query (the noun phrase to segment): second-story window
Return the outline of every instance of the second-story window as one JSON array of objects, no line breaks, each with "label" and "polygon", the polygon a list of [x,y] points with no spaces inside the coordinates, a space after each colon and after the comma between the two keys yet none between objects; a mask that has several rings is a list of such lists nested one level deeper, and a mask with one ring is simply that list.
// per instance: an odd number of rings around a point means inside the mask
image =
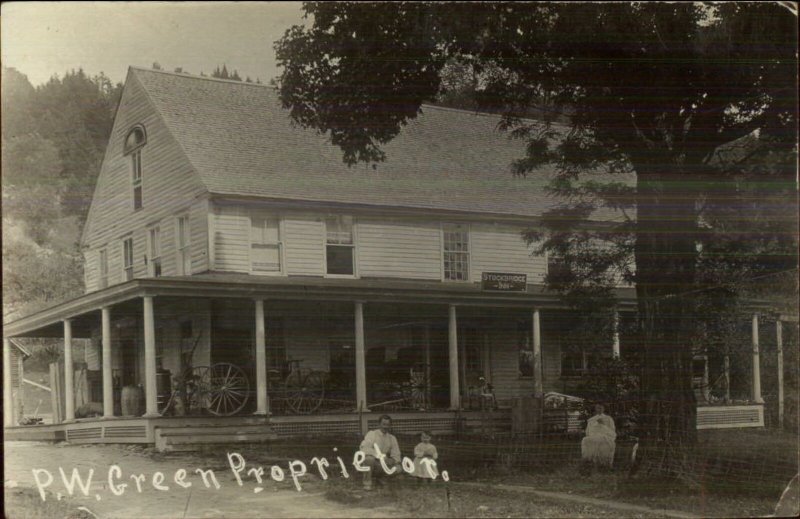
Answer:
[{"label": "second-story window", "polygon": [[444,280],[451,281],[469,281],[469,268],[470,270],[469,231],[467,225],[443,225],[443,266]]},{"label": "second-story window", "polygon": [[354,266],[355,261],[354,252],[355,244],[353,227],[353,218],[350,216],[343,216],[334,216],[326,218],[326,271],[328,275],[338,275],[353,276],[355,271]]},{"label": "second-story window", "polygon": [[108,286],[109,277],[108,260],[108,251],[105,247],[99,251],[99,287],[104,288]]},{"label": "second-story window", "polygon": [[176,242],[177,256],[176,260],[178,272],[178,275],[187,275],[191,274],[191,264],[190,235],[189,220],[188,216],[179,216],[176,222]]},{"label": "second-story window", "polygon": [[281,247],[280,222],[277,217],[269,217],[258,215],[251,215],[251,259],[252,271],[258,273],[263,273],[270,272],[277,273],[281,272]]},{"label": "second-story window", "polygon": [[143,126],[136,126],[127,135],[124,145],[124,154],[130,156],[131,160],[131,172],[133,195],[133,206],[134,210],[142,209],[143,204],[142,181],[142,149],[146,143],[146,135]]},{"label": "second-story window", "polygon": [[134,279],[134,273],[133,269],[134,264],[133,237],[124,239],[123,244],[123,267],[124,279],[127,281]]},{"label": "second-story window", "polygon": [[156,226],[149,229],[148,238],[149,245],[148,270],[149,275],[153,277],[159,277],[162,275],[161,254],[161,240],[160,227]]}]

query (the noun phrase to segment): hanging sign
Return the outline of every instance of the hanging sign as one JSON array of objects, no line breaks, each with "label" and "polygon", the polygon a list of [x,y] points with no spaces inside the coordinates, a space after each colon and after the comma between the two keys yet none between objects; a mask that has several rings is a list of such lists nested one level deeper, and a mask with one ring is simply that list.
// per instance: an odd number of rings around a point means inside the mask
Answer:
[{"label": "hanging sign", "polygon": [[482,290],[497,291],[525,292],[527,288],[527,274],[522,274],[508,273],[482,272]]}]

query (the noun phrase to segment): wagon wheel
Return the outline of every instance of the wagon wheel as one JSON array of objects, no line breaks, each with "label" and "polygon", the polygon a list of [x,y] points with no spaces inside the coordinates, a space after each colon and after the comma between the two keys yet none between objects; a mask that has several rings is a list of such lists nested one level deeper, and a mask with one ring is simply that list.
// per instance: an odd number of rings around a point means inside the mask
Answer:
[{"label": "wagon wheel", "polygon": [[316,411],[321,405],[324,398],[324,380],[322,372],[314,371],[297,370],[290,373],[285,382],[285,399],[288,406],[297,414],[310,414]]},{"label": "wagon wheel", "polygon": [[185,414],[191,414],[206,408],[210,381],[209,376],[210,369],[206,366],[197,366],[185,370],[183,374],[183,380],[178,389],[182,392],[184,410]]},{"label": "wagon wheel", "polygon": [[410,405],[414,409],[426,409],[426,383],[424,371],[412,369],[410,370],[409,389],[408,387]]},{"label": "wagon wheel", "polygon": [[228,363],[216,363],[209,369],[209,386],[207,396],[207,410],[212,414],[218,416],[232,416],[243,409],[249,397],[249,382],[246,375],[238,366]]}]

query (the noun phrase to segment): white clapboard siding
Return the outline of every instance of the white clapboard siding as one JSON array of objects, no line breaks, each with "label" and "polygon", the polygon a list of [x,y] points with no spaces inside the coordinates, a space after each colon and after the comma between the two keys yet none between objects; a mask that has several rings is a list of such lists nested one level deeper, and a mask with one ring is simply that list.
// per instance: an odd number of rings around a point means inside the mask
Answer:
[{"label": "white clapboard siding", "polygon": [[[493,330],[490,334],[490,339],[492,371],[492,382],[498,399],[509,399],[528,394],[532,391],[532,380],[520,377],[519,368],[519,356],[516,331],[513,327],[514,323],[509,322],[509,326]],[[531,386],[527,392],[523,391],[524,386]]]},{"label": "white clapboard siding", "polygon": [[20,351],[15,347],[11,347],[10,352],[10,361],[9,365],[10,369],[11,384],[12,388],[18,388],[22,386],[23,371],[22,370],[22,363],[20,360],[22,356]]},{"label": "white clapboard siding", "polygon": [[[498,399],[510,399],[522,396],[530,396],[534,387],[534,379],[530,377],[521,377],[519,369],[519,338],[516,329],[516,322],[512,320],[501,322],[489,335],[489,339],[491,350],[491,378]],[[560,362],[560,348],[555,340],[547,336],[543,329],[542,340],[542,359],[543,387],[545,392],[559,390]]]},{"label": "white clapboard siding", "polygon": [[191,273],[196,273],[208,270],[208,253],[209,247],[208,224],[208,213],[210,206],[207,200],[201,200],[192,205],[189,212],[190,238]]},{"label": "white clapboard siding", "polygon": [[234,272],[250,272],[250,223],[249,214],[242,208],[231,206],[219,206],[216,210],[213,224],[214,234],[215,270]]},{"label": "white clapboard siding", "polygon": [[85,344],[85,360],[87,364],[87,369],[95,371],[101,370],[101,365],[102,361],[101,354],[101,340],[94,338]]},{"label": "white clapboard siding", "polygon": [[286,271],[287,275],[304,275],[321,276],[324,272],[324,258],[325,230],[321,217],[305,216],[293,216],[284,218],[284,228],[285,236],[282,238],[285,250]]},{"label": "white clapboard siding", "polygon": [[162,276],[173,276],[177,275],[177,264],[175,252],[176,248],[175,243],[175,216],[171,215],[159,221],[161,237],[161,266]]},{"label": "white clapboard siding", "polygon": [[480,281],[482,272],[502,272],[528,274],[527,283],[541,283],[546,269],[546,264],[544,256],[531,256],[532,248],[528,247],[521,234],[525,228],[496,225],[485,225],[475,224],[470,226],[471,276],[472,281]]},{"label": "white clapboard siding", "polygon": [[99,284],[99,250],[88,250],[84,252],[84,278],[86,292],[97,291]]},{"label": "white clapboard siding", "polygon": [[[134,277],[146,277],[147,270],[144,260],[146,252],[146,228],[159,221],[162,229],[162,272],[166,275],[176,272],[174,264],[175,258],[172,247],[172,237],[169,233],[177,208],[187,208],[205,190],[183,151],[169,131],[136,78],[129,75],[123,94],[111,134],[87,221],[82,245],[93,252],[106,245],[112,248],[109,252],[112,257],[121,253],[121,245],[118,249],[115,244],[124,236],[132,234],[134,242]],[[133,211],[131,175],[131,157],[123,154],[123,143],[130,129],[137,124],[143,124],[147,135],[147,143],[141,148],[143,205],[140,210]],[[121,263],[110,264],[109,284],[124,282]],[[86,291],[97,290],[97,280],[87,273]],[[96,268],[90,260],[86,265],[87,269]]]},{"label": "white clapboard siding", "polygon": [[148,255],[147,248],[147,230],[143,228],[135,231],[133,234],[134,278],[140,278],[148,276],[147,264],[144,258]]},{"label": "white clapboard siding", "polygon": [[543,385],[545,392],[550,391],[558,391],[560,377],[561,375],[561,348],[557,341],[543,337],[542,352]]},{"label": "white clapboard siding", "polygon": [[116,240],[108,244],[108,259],[109,265],[108,280],[109,286],[123,282],[122,261],[122,240]]},{"label": "white clapboard siding", "polygon": [[329,347],[324,327],[315,319],[303,319],[295,318],[284,320],[284,328],[286,352],[287,358],[296,359],[301,359],[300,368],[329,372],[330,368]]},{"label": "white clapboard siding", "polygon": [[402,222],[367,220],[359,219],[357,223],[357,249],[358,272],[361,277],[392,277],[414,279],[441,279],[441,260],[440,229],[438,223]]}]

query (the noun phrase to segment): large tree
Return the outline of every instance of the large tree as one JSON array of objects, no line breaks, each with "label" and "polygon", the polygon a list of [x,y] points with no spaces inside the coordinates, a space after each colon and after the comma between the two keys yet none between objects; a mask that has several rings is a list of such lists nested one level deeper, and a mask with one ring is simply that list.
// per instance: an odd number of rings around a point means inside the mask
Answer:
[{"label": "large tree", "polygon": [[[297,123],[328,133],[348,164],[383,161],[382,147],[423,110],[422,103],[435,102],[452,83],[454,63],[467,71],[466,83],[475,85],[477,107],[504,114],[501,128],[527,142],[527,153],[511,166],[516,175],[536,174],[546,162],[558,169],[550,190],[565,202],[545,216],[545,232],[530,238],[544,238],[544,247],[562,255],[569,268],[566,276],[548,281],[566,293],[584,298],[608,296],[617,272],[636,285],[639,310],[643,398],[649,402],[645,426],[649,435],[675,445],[690,444],[694,437],[695,400],[691,385],[693,311],[691,293],[701,287],[702,245],[715,218],[704,218],[706,208],[738,210],[725,201],[734,167],[719,158],[719,150],[756,140],[753,148],[795,153],[797,36],[795,15],[778,3],[587,3],[583,4],[529,3],[307,3],[303,5],[310,23],[290,28],[275,46],[283,72],[279,80],[281,100]],[[762,179],[777,196],[794,196],[793,171],[780,170]],[[601,209],[622,217],[616,227],[597,232],[579,224]],[[537,120],[525,118],[534,107],[540,109]],[[566,128],[553,124],[556,119],[568,121]],[[747,151],[735,163],[746,160]]]}]

